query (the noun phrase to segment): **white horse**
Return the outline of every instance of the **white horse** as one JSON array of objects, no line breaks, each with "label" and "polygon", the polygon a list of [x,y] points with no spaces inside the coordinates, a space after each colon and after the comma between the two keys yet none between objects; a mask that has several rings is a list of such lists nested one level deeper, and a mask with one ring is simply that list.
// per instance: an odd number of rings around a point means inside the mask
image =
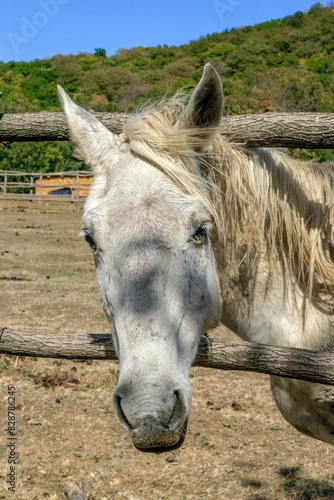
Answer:
[{"label": "white horse", "polygon": [[[250,150],[228,144],[218,132],[222,114],[223,93],[220,78],[212,66],[207,63],[200,81],[187,104],[185,96],[179,95],[128,118],[121,136],[113,135],[91,114],[74,104],[60,87],[59,92],[72,138],[77,146],[77,154],[93,169],[94,181],[85,205],[82,231],[94,254],[100,299],[109,321],[120,364],[120,375],[114,398],[114,408],[120,423],[131,435],[134,445],[141,449],[169,449],[181,444],[185,436],[191,397],[189,372],[201,334],[221,321],[243,338],[255,342],[333,351],[334,343],[334,198],[334,171],[322,166],[294,161],[278,151],[264,149]],[[278,407],[288,422],[307,435],[334,444],[334,387],[271,376],[271,388]]]}]

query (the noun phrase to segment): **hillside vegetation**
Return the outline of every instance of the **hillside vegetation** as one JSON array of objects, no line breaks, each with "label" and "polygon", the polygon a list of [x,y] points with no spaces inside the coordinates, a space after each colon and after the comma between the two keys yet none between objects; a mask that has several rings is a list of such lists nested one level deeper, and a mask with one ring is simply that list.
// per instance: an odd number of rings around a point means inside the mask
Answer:
[{"label": "hillside vegetation", "polygon": [[[182,46],[137,47],[130,50],[119,49],[115,55],[108,57],[104,49],[96,49],[94,54],[81,53],[77,55],[56,55],[52,58],[27,62],[0,62],[0,89],[3,95],[0,105],[0,112],[13,113],[22,112],[55,111],[60,109],[56,91],[56,83],[62,85],[79,105],[97,111],[132,111],[146,100],[173,93],[181,87],[189,87],[189,91],[199,81],[204,63],[211,62],[222,77],[224,88],[226,114],[239,114],[288,111],[334,112],[334,5],[324,6],[318,2],[307,12],[297,12],[292,16],[252,26],[246,26],[206,36]],[[28,171],[58,171],[81,168],[81,163],[71,157],[71,145],[67,143],[20,143],[0,148],[1,168]],[[317,156],[322,161],[334,158],[333,151],[293,152],[305,157]]]}]

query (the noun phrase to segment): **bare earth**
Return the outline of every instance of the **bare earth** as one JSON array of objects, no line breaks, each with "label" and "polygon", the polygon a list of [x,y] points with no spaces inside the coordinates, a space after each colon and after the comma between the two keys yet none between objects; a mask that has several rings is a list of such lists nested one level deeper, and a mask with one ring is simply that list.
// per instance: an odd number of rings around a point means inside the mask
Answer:
[{"label": "bare earth", "polygon": [[[72,478],[90,500],[117,499],[184,499],[211,498],[244,500],[309,499],[334,498],[333,448],[329,445],[304,437],[285,422],[274,405],[266,376],[241,372],[222,372],[200,368],[192,368],[193,403],[187,438],[181,449],[164,454],[147,454],[137,451],[126,434],[115,420],[112,409],[112,394],[117,380],[118,364],[108,361],[79,362],[62,360],[27,358],[1,355],[0,360],[0,499],[64,499],[64,481]],[[36,206],[30,211],[27,206],[4,203],[0,206],[0,326],[32,331],[107,333],[108,325],[98,302],[93,261],[89,250],[78,234],[80,230],[80,208],[71,212],[67,206]],[[7,475],[10,469],[8,439],[8,386],[15,386],[17,438],[15,445],[15,494],[8,491]]]}]

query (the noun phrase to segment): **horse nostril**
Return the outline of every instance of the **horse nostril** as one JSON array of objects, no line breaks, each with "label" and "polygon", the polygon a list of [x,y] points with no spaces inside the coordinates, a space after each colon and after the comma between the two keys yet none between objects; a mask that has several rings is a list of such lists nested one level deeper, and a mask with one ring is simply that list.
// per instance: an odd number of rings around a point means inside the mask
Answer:
[{"label": "horse nostril", "polygon": [[119,419],[128,430],[133,430],[133,427],[127,418],[122,408],[121,402],[122,398],[119,395],[115,394],[114,399],[114,404],[115,412],[117,416]]},{"label": "horse nostril", "polygon": [[184,420],[184,416],[186,412],[186,407],[184,399],[182,396],[181,392],[177,390],[175,390],[173,395],[175,401],[171,416],[168,425],[169,428],[177,427],[179,425],[180,421]]}]

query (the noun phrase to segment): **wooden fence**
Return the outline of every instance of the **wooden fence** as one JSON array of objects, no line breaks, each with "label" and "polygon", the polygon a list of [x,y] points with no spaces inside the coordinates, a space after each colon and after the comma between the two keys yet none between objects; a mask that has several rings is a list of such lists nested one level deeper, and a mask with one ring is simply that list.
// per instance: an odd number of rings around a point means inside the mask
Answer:
[{"label": "wooden fence", "polygon": [[88,193],[92,180],[92,176],[89,172],[81,171],[73,171],[58,173],[32,173],[12,171],[8,170],[0,171],[0,200],[4,200],[29,201],[30,203],[37,202],[41,204],[46,201],[61,202],[69,202],[72,204],[83,203]]},{"label": "wooden fence", "polygon": [[[198,351],[193,365],[223,370],[237,370],[250,371],[315,382],[321,384],[334,385],[334,355],[328,352],[319,352],[303,349],[278,347],[242,341],[234,342],[229,342],[214,340],[207,336],[201,336]],[[117,359],[111,335],[103,334],[73,333],[71,334],[30,332],[23,332],[6,328],[0,328],[0,353],[51,358],[82,359]],[[218,327],[221,333],[222,328],[231,335],[230,331],[222,325]],[[210,330],[209,334],[215,336],[215,330]]]},{"label": "wooden fence", "polygon": [[[212,341],[206,337],[202,337],[195,363],[197,365],[223,369],[232,369],[254,371],[334,385],[334,355],[330,353],[321,353],[299,349],[281,348],[244,342],[234,343]],[[221,124],[221,133],[228,139],[248,147],[293,147],[316,148],[334,148],[334,114],[306,113],[265,113],[267,114],[230,117],[224,118]],[[48,357],[111,359],[116,358],[110,335],[77,334],[69,335],[42,334],[14,331],[7,328],[0,328],[0,353]],[[0,143],[5,146],[7,142],[19,141],[69,140],[69,135],[64,113],[36,113],[30,114],[2,115],[0,122]],[[53,174],[27,174],[7,171],[2,173],[0,199],[16,199],[18,189],[22,189],[20,199],[41,202],[45,200],[80,202],[85,198],[78,188],[81,176],[86,177],[88,172],[65,172],[64,176],[72,176],[72,182],[63,185],[71,190],[70,196],[43,194],[43,177],[52,178]],[[114,133],[120,133],[127,116],[103,113],[96,116]],[[23,176],[20,181],[10,180],[15,177]],[[54,182],[55,188],[60,189],[59,183]]]}]

